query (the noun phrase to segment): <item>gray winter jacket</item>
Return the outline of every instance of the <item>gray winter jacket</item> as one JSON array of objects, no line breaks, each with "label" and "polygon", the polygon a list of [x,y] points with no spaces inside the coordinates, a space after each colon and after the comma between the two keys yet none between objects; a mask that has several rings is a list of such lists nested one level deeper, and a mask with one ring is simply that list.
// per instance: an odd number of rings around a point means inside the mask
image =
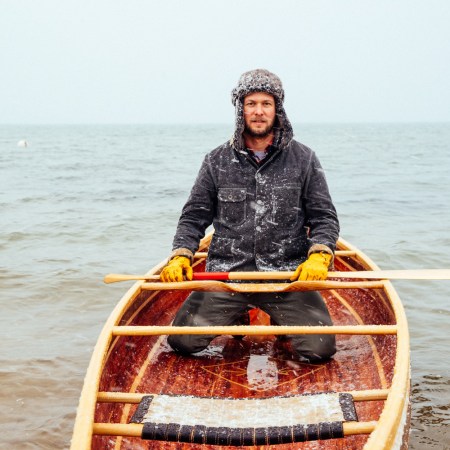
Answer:
[{"label": "gray winter jacket", "polygon": [[185,249],[195,253],[208,225],[213,224],[215,232],[209,250],[207,264],[207,271],[227,271],[250,270],[266,271],[293,270],[312,253],[318,251],[334,252],[339,233],[339,224],[335,208],[331,199],[323,170],[314,151],[292,139],[284,149],[273,148],[269,156],[259,166],[245,150],[237,150],[228,142],[215,149],[205,157],[189,198],[182,211],[173,243],[174,254],[185,254]]}]

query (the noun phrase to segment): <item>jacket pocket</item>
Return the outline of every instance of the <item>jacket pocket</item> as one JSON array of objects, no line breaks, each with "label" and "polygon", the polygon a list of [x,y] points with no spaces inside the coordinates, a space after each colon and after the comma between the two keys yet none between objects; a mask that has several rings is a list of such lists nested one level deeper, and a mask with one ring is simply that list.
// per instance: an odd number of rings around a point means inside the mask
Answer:
[{"label": "jacket pocket", "polygon": [[220,188],[218,192],[218,215],[219,221],[225,225],[234,226],[242,224],[246,218],[246,188]]},{"label": "jacket pocket", "polygon": [[297,186],[282,186],[282,187],[273,187],[273,218],[275,223],[285,227],[292,227],[297,223],[302,213],[301,210],[300,197],[301,189]]}]

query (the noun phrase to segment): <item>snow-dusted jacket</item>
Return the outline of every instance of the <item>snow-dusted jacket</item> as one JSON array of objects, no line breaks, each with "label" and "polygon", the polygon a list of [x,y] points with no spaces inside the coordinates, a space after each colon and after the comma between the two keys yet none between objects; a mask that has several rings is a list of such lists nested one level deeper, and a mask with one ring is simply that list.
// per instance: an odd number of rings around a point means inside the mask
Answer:
[{"label": "snow-dusted jacket", "polygon": [[245,150],[238,150],[228,142],[215,149],[205,157],[189,198],[182,211],[173,244],[174,254],[183,254],[183,248],[195,253],[208,225],[213,224],[215,230],[208,254],[207,271],[256,270],[260,271],[293,270],[313,252],[318,251],[334,252],[339,233],[339,225],[336,211],[331,199],[323,170],[315,153],[311,149],[292,139],[283,149],[273,148],[262,164],[258,165]]}]

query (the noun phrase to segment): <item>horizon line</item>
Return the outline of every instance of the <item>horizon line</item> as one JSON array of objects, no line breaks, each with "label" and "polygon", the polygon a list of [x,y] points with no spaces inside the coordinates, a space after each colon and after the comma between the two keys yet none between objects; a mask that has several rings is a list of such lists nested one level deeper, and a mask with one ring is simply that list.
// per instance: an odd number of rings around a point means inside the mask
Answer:
[{"label": "horizon line", "polygon": [[[56,122],[28,123],[8,122],[6,123],[0,123],[0,126],[174,126],[229,126],[234,127],[234,123],[218,122],[134,122]],[[450,124],[450,120],[437,120],[433,121],[425,120],[412,120],[408,121],[328,121],[292,122],[292,126],[315,125],[376,125],[417,124]]]}]

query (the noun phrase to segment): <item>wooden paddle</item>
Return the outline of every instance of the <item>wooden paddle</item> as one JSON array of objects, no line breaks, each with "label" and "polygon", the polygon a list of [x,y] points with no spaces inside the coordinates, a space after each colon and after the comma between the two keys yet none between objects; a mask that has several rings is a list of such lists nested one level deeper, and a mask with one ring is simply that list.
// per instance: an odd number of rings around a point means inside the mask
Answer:
[{"label": "wooden paddle", "polygon": [[[381,280],[385,279],[392,280],[450,280],[450,269],[418,269],[416,270],[384,270],[370,271],[328,272],[328,279],[336,278],[351,279],[362,279]],[[193,278],[194,281],[210,280],[217,280],[221,281],[228,280],[289,280],[294,272],[196,272]],[[137,275],[115,274],[105,275],[104,282],[108,284],[116,282],[136,280],[159,281],[160,275]]]}]

